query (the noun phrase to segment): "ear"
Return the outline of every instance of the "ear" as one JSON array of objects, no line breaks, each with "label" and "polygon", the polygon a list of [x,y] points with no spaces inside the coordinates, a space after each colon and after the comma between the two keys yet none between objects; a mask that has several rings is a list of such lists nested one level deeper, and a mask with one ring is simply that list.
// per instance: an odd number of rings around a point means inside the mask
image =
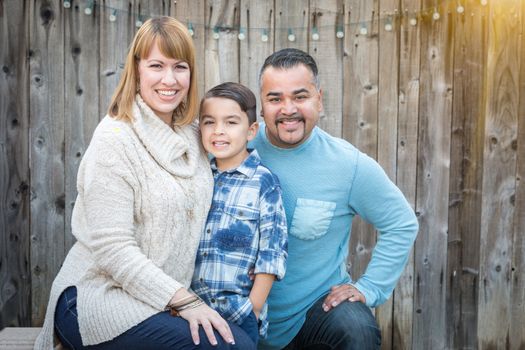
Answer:
[{"label": "ear", "polygon": [[318,107],[318,111],[321,112],[323,111],[323,93],[322,89],[319,89],[319,93],[318,91],[319,96]]},{"label": "ear", "polygon": [[257,122],[255,122],[250,125],[248,130],[247,141],[250,141],[254,139],[257,134],[259,127],[259,123]]}]

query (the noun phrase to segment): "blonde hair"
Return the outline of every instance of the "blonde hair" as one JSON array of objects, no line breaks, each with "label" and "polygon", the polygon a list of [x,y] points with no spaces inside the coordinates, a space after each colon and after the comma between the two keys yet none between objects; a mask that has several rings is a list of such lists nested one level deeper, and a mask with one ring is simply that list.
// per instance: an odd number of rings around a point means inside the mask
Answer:
[{"label": "blonde hair", "polygon": [[180,126],[191,124],[197,115],[198,107],[197,75],[195,68],[195,50],[192,39],[186,27],[179,21],[171,17],[164,16],[147,20],[139,29],[134,38],[126,58],[125,67],[108,109],[108,114],[118,119],[133,121],[132,108],[138,86],[138,62],[148,56],[154,44],[158,45],[160,52],[167,57],[183,60],[189,65],[190,73],[190,87],[185,101],[181,102],[174,112],[173,116],[174,124]]}]

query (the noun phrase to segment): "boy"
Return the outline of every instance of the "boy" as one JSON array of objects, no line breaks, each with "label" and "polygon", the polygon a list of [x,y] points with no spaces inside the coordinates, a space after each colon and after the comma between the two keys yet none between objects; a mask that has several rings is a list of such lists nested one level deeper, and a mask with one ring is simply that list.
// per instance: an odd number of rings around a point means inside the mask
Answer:
[{"label": "boy", "polygon": [[[257,343],[259,335],[265,336],[268,324],[266,318],[266,300],[274,280],[284,278],[287,253],[287,228],[279,181],[261,162],[257,152],[246,148],[248,142],[254,138],[258,130],[256,118],[256,99],[253,93],[243,85],[231,82],[218,85],[208,91],[201,102],[199,121],[203,147],[213,156],[211,163],[215,183],[212,203],[197,254],[195,270],[191,288],[226,319],[239,325]],[[251,270],[255,273],[255,280],[250,279]]]}]

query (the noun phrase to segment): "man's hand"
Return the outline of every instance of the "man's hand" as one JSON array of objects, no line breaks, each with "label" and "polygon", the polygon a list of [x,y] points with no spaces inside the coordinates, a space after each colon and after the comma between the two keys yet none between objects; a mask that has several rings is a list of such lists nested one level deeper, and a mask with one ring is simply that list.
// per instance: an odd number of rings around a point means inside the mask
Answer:
[{"label": "man's hand", "polygon": [[341,285],[332,286],[331,291],[327,297],[326,297],[322,306],[324,311],[327,312],[341,303],[346,300],[353,302],[359,302],[366,303],[366,300],[363,294],[353,286],[348,284]]}]

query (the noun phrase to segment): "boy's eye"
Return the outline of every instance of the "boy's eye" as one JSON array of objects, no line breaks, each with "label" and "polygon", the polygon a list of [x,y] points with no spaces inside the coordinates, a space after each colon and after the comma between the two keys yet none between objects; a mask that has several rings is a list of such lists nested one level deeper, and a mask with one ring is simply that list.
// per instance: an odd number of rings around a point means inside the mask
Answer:
[{"label": "boy's eye", "polygon": [[228,124],[234,125],[238,124],[238,122],[233,120],[229,121],[228,120]]}]

